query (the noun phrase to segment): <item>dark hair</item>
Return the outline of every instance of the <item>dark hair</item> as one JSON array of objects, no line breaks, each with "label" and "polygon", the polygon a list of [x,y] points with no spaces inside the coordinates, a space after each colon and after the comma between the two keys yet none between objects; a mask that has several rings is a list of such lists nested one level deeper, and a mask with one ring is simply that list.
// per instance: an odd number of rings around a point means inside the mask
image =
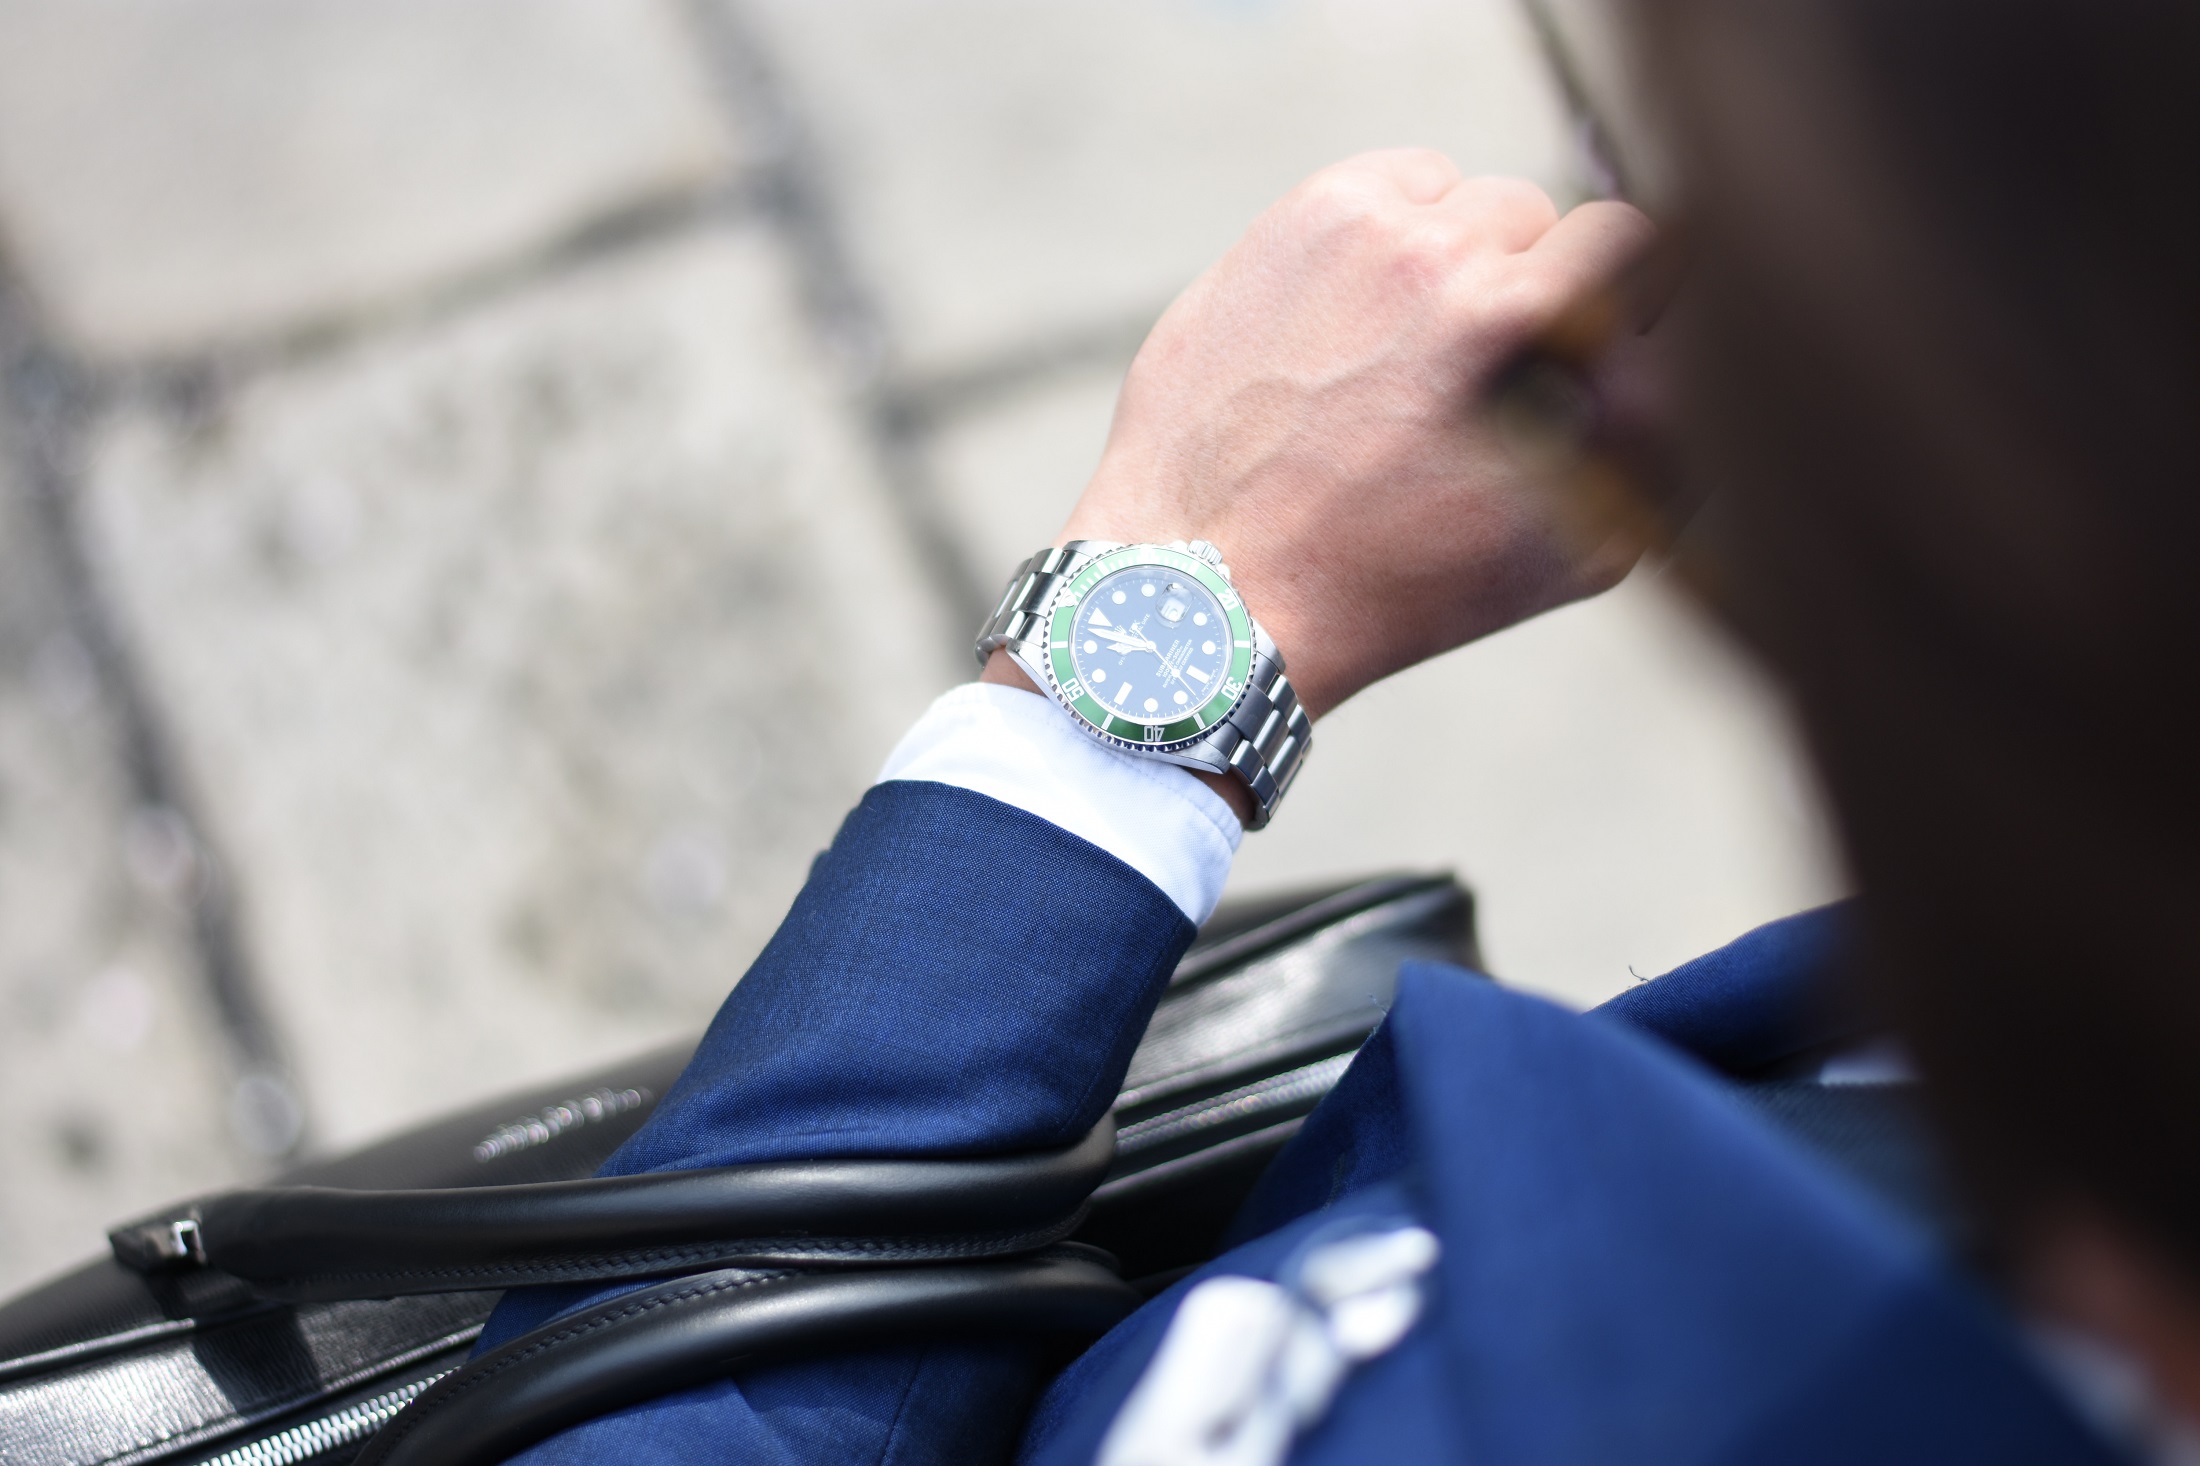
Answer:
[{"label": "dark hair", "polygon": [[1991,1222],[2021,1225],[2040,1205],[2083,1198],[2200,1265],[2200,736],[2189,683],[2200,664],[2200,7],[2163,0],[1639,0],[1634,16],[1665,118],[1695,255],[1683,344],[1689,468],[1712,485],[1731,613],[1790,686],[1835,804],[1865,904],[1872,971],[1915,1045],[1958,1160]]}]

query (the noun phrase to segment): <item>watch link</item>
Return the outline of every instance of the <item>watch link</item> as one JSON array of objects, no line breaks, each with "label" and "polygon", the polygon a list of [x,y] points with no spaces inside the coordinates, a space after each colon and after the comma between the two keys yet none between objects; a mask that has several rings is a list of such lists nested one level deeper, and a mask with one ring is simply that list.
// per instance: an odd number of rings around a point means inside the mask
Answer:
[{"label": "watch link", "polygon": [[1204,540],[1161,545],[1080,540],[1035,554],[1019,566],[974,644],[980,665],[1004,646],[1028,675],[1066,710],[1080,729],[1108,746],[1165,762],[1236,777],[1252,795],[1255,812],[1248,829],[1264,828],[1297,773],[1310,744],[1310,723],[1285,675],[1283,656],[1232,587],[1220,551]]}]

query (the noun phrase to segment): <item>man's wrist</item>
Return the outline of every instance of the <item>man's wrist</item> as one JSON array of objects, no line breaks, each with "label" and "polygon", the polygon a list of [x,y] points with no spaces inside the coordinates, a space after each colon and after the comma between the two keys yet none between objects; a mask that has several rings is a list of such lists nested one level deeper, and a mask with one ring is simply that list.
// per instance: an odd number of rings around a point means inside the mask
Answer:
[{"label": "man's wrist", "polygon": [[[1206,784],[1222,797],[1236,815],[1241,825],[1250,826],[1255,814],[1252,794],[1241,781],[1226,774],[1218,774],[1190,768],[1188,772]],[[1045,695],[1005,648],[997,648],[991,653],[979,678],[981,682],[1013,687],[1041,696]]]},{"label": "man's wrist", "polygon": [[1287,546],[1270,541],[1255,526],[1181,527],[1160,532],[1151,527],[1162,516],[1148,506],[1127,517],[1093,505],[1114,500],[1138,504],[1137,496],[1105,483],[1106,465],[1088,486],[1083,500],[1055,544],[1090,538],[1123,543],[1162,543],[1196,537],[1206,539],[1221,549],[1230,568],[1230,580],[1249,610],[1281,651],[1292,685],[1310,721],[1316,721],[1360,686],[1349,681],[1350,660],[1335,642],[1344,625],[1333,606],[1321,622],[1326,635],[1320,643],[1300,629],[1314,620],[1307,607],[1308,593],[1302,556],[1294,560]]}]

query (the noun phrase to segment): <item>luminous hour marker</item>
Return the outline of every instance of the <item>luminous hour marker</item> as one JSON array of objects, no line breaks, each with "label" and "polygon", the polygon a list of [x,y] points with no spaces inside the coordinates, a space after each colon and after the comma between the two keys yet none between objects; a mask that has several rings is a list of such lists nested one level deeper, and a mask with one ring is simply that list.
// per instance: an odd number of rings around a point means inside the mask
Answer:
[{"label": "luminous hour marker", "polygon": [[1195,612],[1192,619],[1195,625],[1202,626],[1206,625],[1208,621],[1208,617],[1206,613],[1202,611],[1200,612]]},{"label": "luminous hour marker", "polygon": [[1091,617],[1091,624],[1097,626],[1106,626],[1113,625],[1103,611],[1095,609]]},{"label": "luminous hour marker", "polygon": [[1156,593],[1156,586],[1152,583],[1145,583],[1141,585],[1141,594],[1147,597],[1153,597]]},{"label": "luminous hour marker", "polygon": [[[1084,644],[1083,649],[1087,654],[1097,653],[1098,645],[1097,641],[1088,639]],[[1207,649],[1212,650],[1212,645],[1210,642]]]},{"label": "luminous hour marker", "polygon": [[1126,593],[1118,589],[1112,594],[1111,598],[1114,603],[1120,605],[1125,603],[1127,599]]},{"label": "luminous hour marker", "polygon": [[1131,689],[1131,684],[1127,681],[1120,684],[1113,700],[1119,705],[1123,703]]},{"label": "luminous hour marker", "polygon": [[1187,675],[1203,683],[1210,681],[1210,674],[1187,665],[1184,670]]},{"label": "luminous hour marker", "polygon": [[1091,680],[1096,683],[1104,683],[1107,679],[1108,674],[1104,668],[1094,668],[1091,674]]},{"label": "luminous hour marker", "polygon": [[1149,713],[1157,711],[1159,707],[1158,701],[1153,698],[1148,698],[1144,700],[1144,709]]},{"label": "luminous hour marker", "polygon": [[[1215,643],[1210,640],[1202,643],[1202,650],[1204,654],[1210,655],[1214,655],[1216,651]],[[1091,648],[1091,644],[1088,642],[1088,652]]]},{"label": "luminous hour marker", "polygon": [[1188,702],[1188,696],[1184,691],[1178,690],[1173,695],[1174,700],[1180,707]]}]

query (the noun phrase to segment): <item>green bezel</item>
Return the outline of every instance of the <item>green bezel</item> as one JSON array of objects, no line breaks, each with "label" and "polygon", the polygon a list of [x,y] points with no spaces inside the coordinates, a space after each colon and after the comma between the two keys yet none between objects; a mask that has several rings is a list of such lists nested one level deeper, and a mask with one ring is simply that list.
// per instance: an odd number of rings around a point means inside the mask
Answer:
[{"label": "green bezel", "polygon": [[[1251,670],[1255,640],[1251,617],[1229,582],[1199,557],[1163,546],[1133,545],[1110,551],[1092,561],[1058,593],[1050,612],[1046,666],[1056,696],[1078,719],[1109,742],[1151,751],[1164,751],[1196,741],[1225,717],[1243,693]],[[1215,692],[1204,702],[1167,724],[1148,724],[1115,714],[1084,688],[1070,656],[1070,638],[1077,606],[1098,581],[1129,566],[1157,566],[1191,577],[1207,590],[1223,610],[1231,643],[1227,669]]]}]

